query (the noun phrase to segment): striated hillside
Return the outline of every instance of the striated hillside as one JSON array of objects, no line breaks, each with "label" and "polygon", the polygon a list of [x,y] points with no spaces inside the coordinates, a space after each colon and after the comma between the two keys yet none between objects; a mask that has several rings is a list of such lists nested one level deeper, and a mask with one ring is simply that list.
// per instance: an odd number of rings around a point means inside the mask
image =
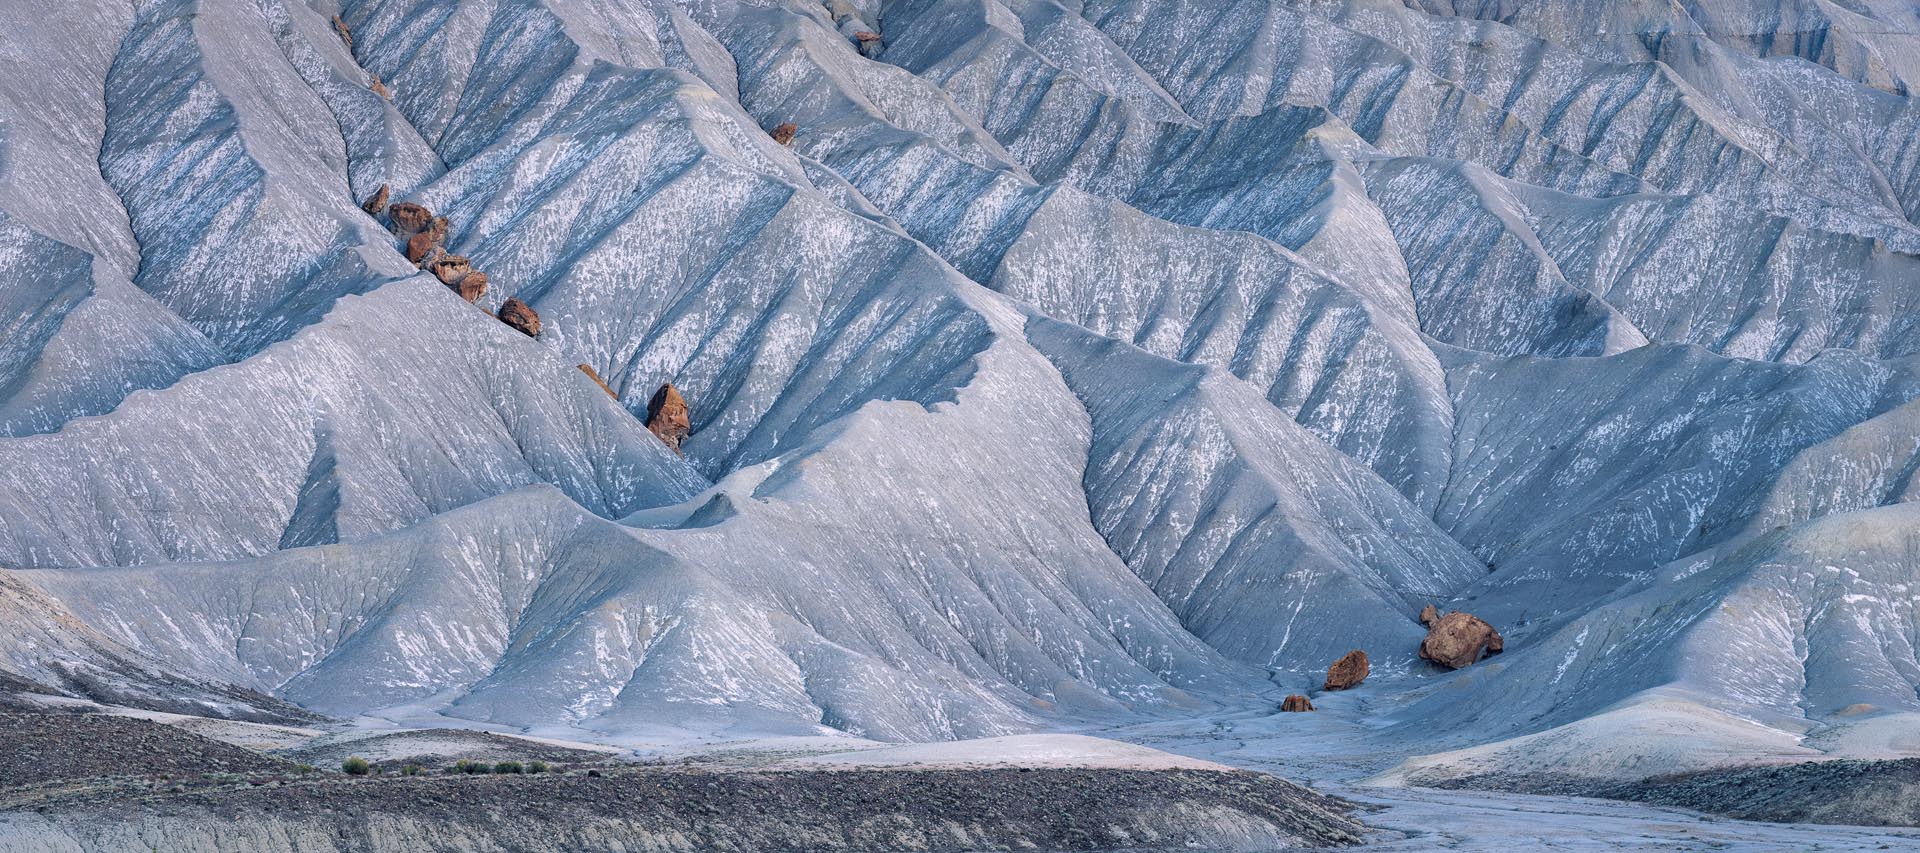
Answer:
[{"label": "striated hillside", "polygon": [[[214,716],[486,724],[612,743],[691,735],[834,735],[921,741],[1265,715],[1351,648],[1373,659],[1363,698],[1319,710],[1414,782],[1513,771],[1633,777],[1751,761],[1920,755],[1920,620],[1920,485],[1920,13],[1908,2],[1452,0],[73,0],[0,5],[0,685]],[[1418,658],[1426,604],[1483,616],[1506,638],[1502,656],[1453,673]],[[669,383],[686,402],[686,435],[660,404]]]}]

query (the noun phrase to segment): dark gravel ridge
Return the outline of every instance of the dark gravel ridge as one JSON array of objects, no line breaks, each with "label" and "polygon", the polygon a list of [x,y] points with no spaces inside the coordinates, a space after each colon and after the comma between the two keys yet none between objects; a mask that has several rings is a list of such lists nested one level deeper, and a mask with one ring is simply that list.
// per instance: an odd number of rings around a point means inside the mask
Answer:
[{"label": "dark gravel ridge", "polygon": [[508,840],[508,849],[580,849],[627,824],[683,839],[690,849],[803,850],[980,849],[980,845],[1048,850],[1220,849],[1215,828],[1182,816],[1211,810],[1273,828],[1309,847],[1357,843],[1364,829],[1348,815],[1349,804],[1261,774],[1232,771],[1150,771],[1085,769],[720,771],[629,767],[539,775],[427,775],[414,777],[285,779],[264,785],[193,787],[163,796],[78,795],[46,803],[49,810],[112,823],[134,823],[158,811],[176,820],[239,824],[268,817],[294,825],[319,823],[331,826],[343,850],[374,850],[393,846],[381,829],[397,819]]},{"label": "dark gravel ridge", "polygon": [[292,763],[170,726],[132,717],[88,714],[38,714],[0,713],[0,793],[8,788],[66,781],[94,782],[121,777],[171,777],[218,773],[284,773],[293,770]]},{"label": "dark gravel ridge", "polygon": [[1886,760],[1840,759],[1706,771],[1655,777],[1629,782],[1604,782],[1565,776],[1488,774],[1424,783],[1433,788],[1492,790],[1639,801],[1755,821],[1902,827],[1920,827],[1920,758]]},{"label": "dark gravel ridge", "polygon": [[1235,770],[1019,769],[730,769],[636,764],[604,760],[553,764],[548,773],[484,774],[455,773],[448,763],[349,777],[336,764],[313,768],[141,719],[71,714],[0,714],[0,852],[64,847],[91,850],[599,850],[883,851],[902,850],[1255,850],[1359,843],[1363,832],[1352,804],[1265,774]]}]

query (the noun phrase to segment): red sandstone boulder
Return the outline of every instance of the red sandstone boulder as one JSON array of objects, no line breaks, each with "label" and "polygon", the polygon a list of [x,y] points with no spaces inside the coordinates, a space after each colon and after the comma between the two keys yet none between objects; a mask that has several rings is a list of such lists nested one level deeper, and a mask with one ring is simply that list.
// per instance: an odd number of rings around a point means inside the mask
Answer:
[{"label": "red sandstone boulder", "polygon": [[408,201],[392,204],[388,211],[394,233],[407,236],[420,232],[429,226],[433,217],[431,212],[423,206]]},{"label": "red sandstone boulder", "polygon": [[441,254],[432,258],[425,268],[433,273],[446,285],[455,286],[472,271],[470,260],[464,256],[448,254]]},{"label": "red sandstone boulder", "polygon": [[362,204],[362,209],[369,214],[377,216],[386,210],[391,190],[387,184],[382,184],[377,191]]},{"label": "red sandstone boulder", "polygon": [[1367,655],[1362,650],[1353,650],[1334,662],[1329,668],[1323,690],[1344,690],[1358,685],[1364,681],[1370,672],[1370,663]]},{"label": "red sandstone boulder", "polygon": [[450,219],[443,215],[433,217],[424,233],[430,234],[436,243],[444,244],[448,237],[450,229]]},{"label": "red sandstone boulder", "polygon": [[487,273],[480,271],[474,271],[465,276],[456,284],[448,286],[470,303],[476,303],[487,291],[489,284]]},{"label": "red sandstone boulder", "polygon": [[412,236],[408,241],[406,249],[406,258],[417,266],[425,264],[437,249],[439,241],[435,239],[430,232],[423,231]]},{"label": "red sandstone boulder", "polygon": [[582,371],[606,392],[608,396],[618,400],[618,396],[602,379],[591,365],[583,363],[576,366]]},{"label": "red sandstone boulder", "polygon": [[796,124],[789,122],[779,125],[769,132],[772,139],[780,145],[790,145],[797,134],[798,129]]},{"label": "red sandstone boulder", "polygon": [[1286,696],[1280,708],[1281,712],[1306,712],[1315,710],[1307,696],[1296,694]]},{"label": "red sandstone boulder", "polygon": [[509,298],[501,307],[497,315],[501,321],[531,337],[538,337],[541,330],[541,322],[537,313],[528,305],[517,298]]},{"label": "red sandstone boulder", "polygon": [[1500,654],[1503,650],[1504,640],[1489,623],[1465,612],[1455,611],[1428,620],[1429,611],[1438,612],[1430,605],[1422,614],[1422,621],[1429,625],[1429,633],[1419,648],[1419,657],[1452,669],[1459,669],[1474,664],[1486,654]]},{"label": "red sandstone boulder", "polygon": [[672,384],[665,384],[649,400],[646,427],[676,453],[681,453],[681,443],[690,432],[690,410],[684,398]]}]

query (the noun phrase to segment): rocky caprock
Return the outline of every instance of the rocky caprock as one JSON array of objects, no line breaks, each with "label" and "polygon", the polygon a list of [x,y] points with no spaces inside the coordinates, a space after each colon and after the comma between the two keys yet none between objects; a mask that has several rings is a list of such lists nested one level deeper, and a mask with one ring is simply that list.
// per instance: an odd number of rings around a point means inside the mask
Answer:
[{"label": "rocky caprock", "polygon": [[[936,740],[1269,714],[1290,694],[1318,710],[1284,722],[1344,733],[1409,781],[1553,771],[1608,779],[1833,755],[1897,757],[1920,719],[1920,504],[1920,107],[1920,11],[1908,3],[1354,0],[847,0],[72,0],[0,3],[0,685],[219,716],[368,715],[548,730],[615,744],[661,730]],[[1421,657],[1426,604],[1474,620],[1473,649]],[[1335,685],[1327,665],[1358,649],[1365,663]]]}]

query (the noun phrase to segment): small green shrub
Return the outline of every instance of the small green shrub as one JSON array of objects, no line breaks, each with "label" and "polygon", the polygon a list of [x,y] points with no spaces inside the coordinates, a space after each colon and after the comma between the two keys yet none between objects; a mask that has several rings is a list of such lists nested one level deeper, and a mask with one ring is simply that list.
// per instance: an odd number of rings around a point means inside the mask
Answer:
[{"label": "small green shrub", "polygon": [[528,763],[527,768],[527,772],[537,774],[547,772],[548,766],[544,761],[535,760]]},{"label": "small green shrub", "polygon": [[317,772],[318,768],[313,765],[304,763],[300,763],[295,765],[295,772],[302,774],[309,774]]},{"label": "small green shrub", "polygon": [[353,756],[346,759],[342,764],[341,769],[348,775],[360,776],[369,774],[371,767],[370,763],[365,759],[357,756]]},{"label": "small green shrub", "polygon": [[413,776],[421,774],[425,769],[419,764],[414,764],[410,763],[403,766],[401,771],[404,776]]},{"label": "small green shrub", "polygon": [[494,765],[493,769],[495,774],[518,774],[523,772],[523,768],[520,762],[508,760],[499,762]]}]

